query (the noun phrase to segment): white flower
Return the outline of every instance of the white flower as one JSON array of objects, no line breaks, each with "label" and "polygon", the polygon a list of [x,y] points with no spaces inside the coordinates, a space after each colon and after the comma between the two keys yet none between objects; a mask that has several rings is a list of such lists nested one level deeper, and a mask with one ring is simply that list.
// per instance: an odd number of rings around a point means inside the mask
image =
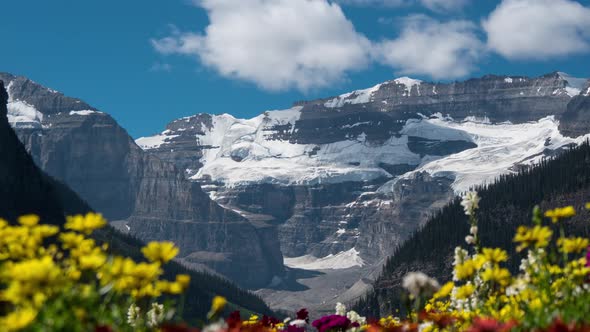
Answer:
[{"label": "white flower", "polygon": [[353,311],[349,311],[346,315],[347,318],[353,323],[357,323],[362,326],[366,324],[366,318],[359,315],[357,312]]},{"label": "white flower", "polygon": [[225,321],[224,320],[220,320],[216,322],[211,324],[204,327],[202,331],[205,332],[218,332],[226,330],[228,327]]},{"label": "white flower", "polygon": [[307,324],[307,322],[305,320],[301,319],[297,319],[290,322],[289,325],[301,328],[305,327]]},{"label": "white flower", "polygon": [[162,304],[154,303],[152,303],[152,307],[147,313],[147,324],[148,326],[153,328],[159,326],[163,321],[165,316],[164,307]]},{"label": "white flower", "polygon": [[405,275],[402,282],[402,287],[406,289],[409,293],[415,297],[421,295],[425,295],[429,296],[436,292],[440,287],[439,283],[435,280],[429,277],[425,274],[421,272],[411,272]]},{"label": "white flower", "polygon": [[140,319],[141,311],[141,309],[134,303],[132,303],[129,308],[127,314],[127,321],[130,326],[135,327]]},{"label": "white flower", "polygon": [[475,235],[473,236],[477,235],[478,231],[478,227],[476,226],[472,226],[470,229],[470,234]]},{"label": "white flower", "polygon": [[346,316],[346,306],[343,304],[339,302],[336,305],[335,310],[336,315]]},{"label": "white flower", "polygon": [[428,331],[431,326],[432,326],[432,322],[427,322],[420,324],[418,327],[418,331],[421,332],[428,329]]},{"label": "white flower", "polygon": [[285,324],[289,322],[290,320],[291,322],[291,318],[289,317],[288,317],[284,319],[283,323],[285,323]]},{"label": "white flower", "polygon": [[472,215],[479,206],[479,203],[480,199],[476,191],[468,191],[462,198],[461,204],[464,208],[465,214],[468,215]]},{"label": "white flower", "polygon": [[469,245],[475,244],[475,237],[471,235],[469,235],[465,237],[465,242]]}]

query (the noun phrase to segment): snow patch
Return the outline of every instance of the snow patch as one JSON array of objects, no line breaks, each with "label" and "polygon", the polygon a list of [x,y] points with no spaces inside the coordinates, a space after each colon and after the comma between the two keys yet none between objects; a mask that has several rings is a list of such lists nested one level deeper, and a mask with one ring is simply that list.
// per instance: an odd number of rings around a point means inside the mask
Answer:
[{"label": "snow patch", "polygon": [[102,112],[98,112],[93,110],[81,110],[79,111],[71,111],[70,110],[69,115],[76,115],[85,116],[93,114],[102,114]]},{"label": "snow patch", "polygon": [[513,83],[513,79],[510,77],[506,77],[504,80],[504,82],[509,83]]},{"label": "snow patch", "polygon": [[353,92],[343,94],[337,97],[332,99],[324,104],[325,107],[330,108],[337,108],[342,107],[347,104],[359,104],[368,103],[372,101],[372,97],[375,92],[379,90],[382,84],[379,84],[367,89],[353,91]]},{"label": "snow patch", "polygon": [[567,94],[571,97],[573,97],[579,95],[588,82],[588,78],[577,78],[563,72],[558,72],[558,74],[561,78],[567,82],[566,85],[565,90]]},{"label": "snow patch", "polygon": [[169,140],[179,136],[180,135],[171,135],[162,134],[149,137],[140,137],[135,141],[138,146],[144,150],[155,149],[160,147],[165,144],[169,143]]},{"label": "snow patch", "polygon": [[[404,85],[405,87],[405,91],[404,96],[409,96],[411,95],[411,91],[413,86],[417,86],[419,87],[422,82],[421,80],[409,78],[410,77],[401,77],[394,80],[392,81],[400,85]],[[434,93],[434,88],[433,91]]]},{"label": "snow patch", "polygon": [[10,97],[7,106],[7,115],[8,121],[13,128],[42,128],[43,114],[37,110],[34,106],[27,103],[27,102],[18,100],[14,101]]},{"label": "snow patch", "polygon": [[[469,136],[477,147],[454,154],[433,160],[425,159],[419,168],[414,171],[404,174],[399,178],[410,178],[419,172],[427,172],[432,176],[442,176],[454,179],[452,187],[456,193],[464,192],[476,185],[493,182],[499,175],[512,172],[513,166],[524,162],[528,164],[538,162],[540,158],[534,159],[535,156],[542,156],[546,149],[554,150],[572,143],[582,143],[584,136],[574,139],[562,136],[558,129],[559,122],[550,116],[534,122],[519,124],[489,124],[478,122],[464,122],[458,123],[439,118],[425,119],[412,125],[416,127],[425,127],[422,129],[409,127],[413,130],[426,133],[431,131],[435,133],[435,128],[439,127],[439,131],[444,132],[443,128],[455,130]],[[382,187],[380,191],[386,190],[392,186],[391,181]]]},{"label": "snow patch", "polygon": [[353,248],[347,251],[343,251],[335,255],[331,254],[322,258],[317,258],[311,255],[306,255],[298,257],[289,258],[285,257],[284,260],[284,264],[289,267],[307,270],[345,269],[358,266],[359,267],[363,267],[364,262],[359,253],[355,248]]}]

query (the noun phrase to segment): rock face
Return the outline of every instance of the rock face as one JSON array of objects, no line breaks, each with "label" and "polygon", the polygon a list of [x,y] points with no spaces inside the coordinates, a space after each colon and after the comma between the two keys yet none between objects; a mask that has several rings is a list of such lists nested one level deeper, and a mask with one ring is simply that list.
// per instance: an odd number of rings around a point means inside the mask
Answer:
[{"label": "rock face", "polygon": [[69,184],[98,210],[104,211],[119,227],[145,240],[170,239],[181,245],[184,263],[195,266],[207,266],[245,285],[257,287],[283,276],[283,254],[293,266],[348,268],[356,266],[375,267],[430,216],[456,194],[557,153],[567,145],[579,143],[590,130],[585,114],[588,83],[561,73],[552,73],[540,77],[488,76],[449,84],[423,82],[404,77],[335,97],[298,103],[288,110],[266,111],[251,119],[238,119],[230,115],[200,114],[172,121],[161,134],[137,139],[135,144],[112,118],[75,99],[60,99],[63,95],[39,87],[24,78],[9,77],[10,86],[9,120],[41,168]]},{"label": "rock face", "polygon": [[[252,119],[237,119],[229,115],[199,114],[171,122],[161,134],[137,139],[139,146],[163,159],[175,163],[192,180],[200,183],[213,199],[225,206],[252,213],[270,215],[278,227],[279,240],[283,254],[288,257],[306,256],[324,257],[358,249],[365,264],[374,264],[386,256],[435,211],[456,194],[474,185],[492,181],[497,176],[556,153],[564,146],[578,141],[562,136],[557,128],[559,121],[573,112],[570,108],[584,93],[581,80],[557,72],[534,78],[490,75],[481,78],[447,84],[423,82],[404,77],[335,97],[296,103],[290,110],[265,112]],[[573,138],[590,132],[590,125],[574,121],[579,128],[571,132]]]},{"label": "rock face", "polygon": [[7,112],[8,95],[5,90],[4,83],[0,78],[0,157],[0,198],[2,202],[0,206],[0,217],[9,221],[14,222],[18,216],[33,213],[39,215],[44,223],[60,225],[64,223],[64,216],[89,211],[89,207],[67,187],[43,173],[35,164],[8,123]]},{"label": "rock face", "polygon": [[187,181],[175,165],[145,152],[137,146],[131,137],[107,114],[100,112],[79,100],[67,97],[39,85],[25,78],[0,73],[0,79],[8,82],[8,119],[39,167],[67,184],[89,203],[96,210],[101,212],[121,229],[145,241],[154,240],[171,240],[177,243],[181,249],[181,255],[188,265],[209,267],[246,287],[259,287],[267,284],[275,276],[281,276],[283,272],[282,257],[276,238],[276,227],[262,222],[252,222],[235,212],[223,208],[213,201],[201,189],[198,183]]}]

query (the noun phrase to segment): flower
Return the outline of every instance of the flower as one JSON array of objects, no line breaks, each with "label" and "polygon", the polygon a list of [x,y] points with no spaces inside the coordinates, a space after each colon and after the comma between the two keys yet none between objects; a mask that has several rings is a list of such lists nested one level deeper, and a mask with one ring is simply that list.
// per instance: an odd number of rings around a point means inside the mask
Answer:
[{"label": "flower", "polygon": [[64,227],[67,229],[83,233],[87,235],[91,234],[94,230],[99,229],[103,227],[107,224],[106,220],[99,214],[90,212],[84,216],[82,215],[78,215],[66,218],[66,223]]},{"label": "flower", "polygon": [[415,297],[422,295],[430,296],[436,292],[440,287],[439,283],[436,280],[429,277],[425,274],[421,272],[410,272],[403,277],[402,283],[402,287],[406,289],[409,293]]},{"label": "flower", "polygon": [[473,215],[475,211],[475,210],[479,208],[479,204],[480,198],[477,192],[475,191],[469,191],[462,196],[462,200],[460,204],[464,207],[465,214],[468,215]]},{"label": "flower", "polygon": [[521,244],[517,247],[517,251],[521,251],[526,248],[530,246],[534,246],[536,248],[543,248],[547,246],[551,237],[553,233],[548,227],[544,226],[538,226],[538,225],[531,228],[524,226],[519,226],[516,234],[513,241]]},{"label": "flower", "polygon": [[18,218],[18,222],[22,225],[24,226],[31,227],[37,225],[40,219],[39,216],[32,214],[28,214],[30,215],[24,215]]},{"label": "flower", "polygon": [[352,324],[350,320],[346,317],[341,315],[329,315],[331,316],[326,316],[312,322],[312,325],[317,328],[319,332],[323,332],[333,330],[342,330],[344,331],[351,327],[358,327],[358,324]]},{"label": "flower", "polygon": [[476,241],[475,237],[471,235],[467,235],[465,238],[465,242],[469,245],[471,245],[476,243]]},{"label": "flower", "polygon": [[485,258],[481,256],[477,256],[472,259],[466,260],[462,263],[456,265],[454,270],[456,279],[459,280],[467,279],[473,276],[477,270],[481,268],[485,262]]},{"label": "flower", "polygon": [[436,300],[437,299],[444,298],[450,295],[450,294],[454,287],[455,286],[453,282],[448,282],[442,286],[433,296],[432,298]]},{"label": "flower", "polygon": [[482,251],[483,257],[487,260],[485,261],[491,262],[497,264],[505,261],[508,259],[508,255],[506,251],[498,248],[483,248]]},{"label": "flower", "polygon": [[478,227],[476,226],[472,226],[470,229],[470,234],[475,235],[473,236],[477,235],[478,231]]},{"label": "flower", "polygon": [[296,319],[303,320],[307,322],[309,322],[309,313],[307,309],[303,308],[298,311],[297,311],[296,315]]},{"label": "flower", "polygon": [[8,331],[17,331],[22,329],[28,326],[33,322],[37,315],[37,311],[31,308],[19,309],[21,310],[14,311],[5,316],[0,318],[0,326],[1,326]]},{"label": "flower", "polygon": [[501,286],[505,286],[509,283],[511,276],[510,272],[506,269],[495,266],[484,270],[481,276],[484,281],[490,281],[495,282],[501,285]]},{"label": "flower", "polygon": [[166,263],[174,258],[178,254],[179,250],[173,242],[159,242],[153,241],[143,248],[141,250],[145,257],[152,262],[159,262]]},{"label": "flower", "polygon": [[182,288],[183,289],[187,289],[190,283],[191,278],[190,277],[189,275],[185,274],[180,274],[176,276],[176,281]]},{"label": "flower", "polygon": [[336,315],[345,316],[346,314],[346,306],[343,304],[339,302],[337,302],[335,309],[335,311]]},{"label": "flower", "polygon": [[132,303],[129,308],[127,314],[127,321],[130,326],[135,327],[136,327],[138,323],[141,319],[141,309],[134,303]]},{"label": "flower", "polygon": [[590,243],[589,239],[578,237],[573,238],[562,238],[558,239],[557,243],[561,252],[569,254],[574,253],[579,253],[586,249]]},{"label": "flower", "polygon": [[219,296],[215,296],[212,301],[211,309],[210,310],[208,316],[210,318],[216,315],[222,311],[227,303],[227,301],[225,297]]},{"label": "flower", "polygon": [[474,285],[470,283],[468,283],[458,288],[457,289],[455,295],[456,298],[461,300],[464,299],[468,298],[470,296],[474,293],[475,289]]},{"label": "flower", "polygon": [[558,208],[552,209],[554,210],[549,210],[545,212],[545,217],[551,218],[552,222],[554,223],[558,222],[558,220],[562,218],[566,218],[574,216],[576,214],[575,210],[573,206],[565,206],[567,207]]},{"label": "flower", "polygon": [[164,305],[157,303],[153,303],[151,304],[151,308],[147,313],[147,324],[148,326],[153,328],[159,326],[163,321],[165,317]]}]

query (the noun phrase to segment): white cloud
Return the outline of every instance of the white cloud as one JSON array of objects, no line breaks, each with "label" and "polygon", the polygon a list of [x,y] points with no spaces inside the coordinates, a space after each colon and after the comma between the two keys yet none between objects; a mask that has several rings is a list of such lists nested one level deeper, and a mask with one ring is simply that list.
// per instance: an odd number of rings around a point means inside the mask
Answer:
[{"label": "white cloud", "polygon": [[545,59],[590,51],[590,8],[582,6],[579,2],[565,0],[504,0],[490,15],[482,24],[488,36],[487,46],[508,59]]},{"label": "white cloud", "polygon": [[344,5],[365,6],[374,6],[395,7],[406,6],[415,4],[423,6],[433,11],[440,12],[448,12],[463,9],[471,0],[335,0],[339,3]]},{"label": "white cloud", "polygon": [[347,72],[361,69],[369,63],[368,53],[372,44],[364,36],[356,32],[352,23],[346,18],[338,5],[322,0],[201,0],[194,2],[207,11],[210,23],[206,28],[204,33],[198,33],[174,31],[170,36],[152,41],[154,48],[159,52],[165,54],[181,54],[195,56],[206,66],[214,69],[224,76],[253,82],[267,90],[282,90],[292,88],[303,90],[325,86],[344,77]]},{"label": "white cloud", "polygon": [[435,79],[445,79],[462,77],[467,75],[475,69],[475,64],[480,57],[484,49],[483,45],[476,35],[477,27],[470,21],[459,21],[441,22],[422,15],[418,15],[407,18],[398,39],[384,41],[376,47],[375,54],[379,61],[396,69],[401,74],[414,74],[427,75]]},{"label": "white cloud", "polygon": [[427,8],[434,11],[442,12],[446,12],[460,10],[469,4],[469,0],[420,0],[420,3]]}]

